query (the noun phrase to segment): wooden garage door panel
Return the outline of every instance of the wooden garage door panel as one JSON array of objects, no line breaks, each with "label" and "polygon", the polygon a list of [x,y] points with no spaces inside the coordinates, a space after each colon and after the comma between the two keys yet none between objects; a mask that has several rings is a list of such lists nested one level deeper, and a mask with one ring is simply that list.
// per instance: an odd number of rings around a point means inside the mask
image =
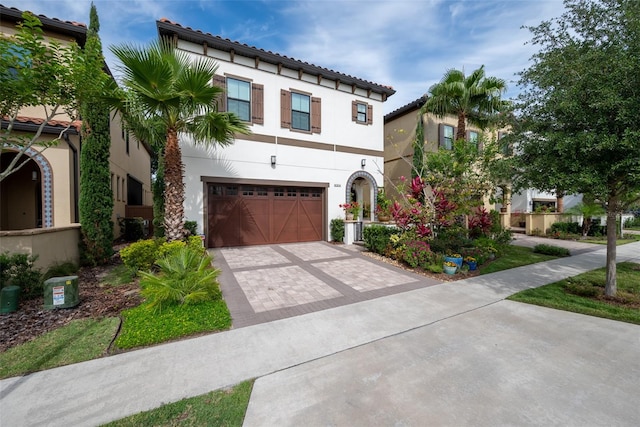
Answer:
[{"label": "wooden garage door panel", "polygon": [[249,186],[234,186],[218,184],[209,184],[208,199],[209,216],[208,243],[210,247],[235,246],[322,240],[323,204],[322,199],[323,189],[319,188]]}]

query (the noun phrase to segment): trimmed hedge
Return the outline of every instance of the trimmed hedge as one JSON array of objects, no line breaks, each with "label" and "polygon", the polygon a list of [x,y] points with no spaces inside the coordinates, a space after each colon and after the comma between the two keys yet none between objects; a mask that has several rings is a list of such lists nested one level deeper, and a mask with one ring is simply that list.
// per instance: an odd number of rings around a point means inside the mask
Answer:
[{"label": "trimmed hedge", "polygon": [[533,247],[533,252],[538,253],[554,256],[565,257],[570,256],[570,252],[568,249],[556,246],[545,244],[540,244]]},{"label": "trimmed hedge", "polygon": [[387,252],[387,250],[391,245],[390,239],[393,234],[398,234],[400,230],[395,227],[389,227],[382,225],[373,224],[364,228],[363,233],[363,238],[367,249],[373,252],[383,255]]}]

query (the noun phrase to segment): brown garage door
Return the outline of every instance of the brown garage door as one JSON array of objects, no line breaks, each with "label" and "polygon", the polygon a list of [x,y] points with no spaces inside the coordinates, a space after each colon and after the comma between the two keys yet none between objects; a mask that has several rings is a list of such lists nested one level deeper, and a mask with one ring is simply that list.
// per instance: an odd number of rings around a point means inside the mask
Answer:
[{"label": "brown garage door", "polygon": [[311,241],[322,240],[323,188],[266,186],[223,184],[208,184],[208,247],[223,247]]}]

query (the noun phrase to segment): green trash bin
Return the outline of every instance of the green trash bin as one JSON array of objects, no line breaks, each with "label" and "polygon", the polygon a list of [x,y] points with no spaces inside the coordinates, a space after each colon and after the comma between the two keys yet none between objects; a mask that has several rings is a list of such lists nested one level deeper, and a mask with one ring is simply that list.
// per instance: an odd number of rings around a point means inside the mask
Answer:
[{"label": "green trash bin", "polygon": [[44,308],[48,309],[69,308],[78,305],[79,301],[78,276],[66,276],[62,277],[54,277],[49,279],[44,282]]},{"label": "green trash bin", "polygon": [[0,314],[9,313],[17,311],[19,306],[20,286],[7,286],[2,288],[0,292]]}]

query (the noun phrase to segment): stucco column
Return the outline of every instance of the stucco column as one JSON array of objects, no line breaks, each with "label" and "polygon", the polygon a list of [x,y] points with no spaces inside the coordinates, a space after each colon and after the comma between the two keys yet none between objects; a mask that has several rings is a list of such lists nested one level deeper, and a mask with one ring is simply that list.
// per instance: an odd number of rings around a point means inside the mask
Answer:
[{"label": "stucco column", "polygon": [[502,187],[503,195],[503,208],[506,208],[506,211],[500,213],[501,225],[504,229],[511,229],[511,220],[510,222],[511,214],[511,188],[507,186]]}]

